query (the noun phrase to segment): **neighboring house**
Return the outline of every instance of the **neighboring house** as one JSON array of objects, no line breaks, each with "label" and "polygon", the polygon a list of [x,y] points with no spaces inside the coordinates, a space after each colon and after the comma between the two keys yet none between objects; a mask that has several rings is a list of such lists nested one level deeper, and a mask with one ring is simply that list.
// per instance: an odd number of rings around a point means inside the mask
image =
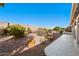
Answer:
[{"label": "neighboring house", "polygon": [[77,43],[79,43],[79,3],[75,3],[73,4],[72,5],[71,17],[71,23],[70,24],[72,28],[73,35],[76,40]]}]

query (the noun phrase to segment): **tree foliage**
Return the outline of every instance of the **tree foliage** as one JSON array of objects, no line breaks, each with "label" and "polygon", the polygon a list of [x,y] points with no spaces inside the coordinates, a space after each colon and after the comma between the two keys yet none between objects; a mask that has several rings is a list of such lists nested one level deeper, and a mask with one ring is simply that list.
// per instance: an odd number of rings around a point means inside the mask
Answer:
[{"label": "tree foliage", "polygon": [[54,28],[52,29],[58,31],[64,30],[64,28],[57,26]]}]

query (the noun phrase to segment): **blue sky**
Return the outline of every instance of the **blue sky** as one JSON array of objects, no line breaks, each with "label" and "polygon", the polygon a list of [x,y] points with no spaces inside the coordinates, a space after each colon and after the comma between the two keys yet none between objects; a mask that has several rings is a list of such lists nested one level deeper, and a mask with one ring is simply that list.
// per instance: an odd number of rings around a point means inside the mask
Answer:
[{"label": "blue sky", "polygon": [[34,3],[36,4],[32,3],[23,3],[25,4],[21,3],[15,3],[17,4],[13,3],[14,4],[10,3],[5,4],[5,7],[1,8],[0,9],[0,21],[4,21],[9,22],[21,24],[27,24],[37,26],[50,27],[59,26],[64,27],[68,26],[70,22],[70,18],[71,8],[72,4],[70,3],[62,3],[64,4],[60,3]]}]

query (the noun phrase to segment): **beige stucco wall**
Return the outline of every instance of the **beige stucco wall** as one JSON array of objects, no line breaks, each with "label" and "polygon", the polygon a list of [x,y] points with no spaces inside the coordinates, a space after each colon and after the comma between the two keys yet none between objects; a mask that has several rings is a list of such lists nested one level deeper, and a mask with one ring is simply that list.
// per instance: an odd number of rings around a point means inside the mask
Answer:
[{"label": "beige stucco wall", "polygon": [[76,39],[76,26],[73,26],[72,29],[73,38]]},{"label": "beige stucco wall", "polygon": [[79,16],[77,16],[76,21],[76,42],[79,43]]}]

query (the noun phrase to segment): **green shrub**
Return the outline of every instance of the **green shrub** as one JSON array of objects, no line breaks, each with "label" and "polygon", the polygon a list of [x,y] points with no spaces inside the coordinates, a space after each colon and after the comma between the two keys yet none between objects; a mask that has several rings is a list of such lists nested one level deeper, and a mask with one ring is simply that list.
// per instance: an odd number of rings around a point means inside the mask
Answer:
[{"label": "green shrub", "polygon": [[0,35],[7,35],[7,29],[6,28],[2,28],[1,30],[0,28]]},{"label": "green shrub", "polygon": [[52,30],[59,31],[64,30],[64,28],[57,26]]},{"label": "green shrub", "polygon": [[25,31],[26,31],[25,27],[24,27],[20,25],[11,25],[13,26],[8,26],[7,29],[7,33],[8,31],[9,35],[12,35],[16,37],[21,37],[25,35]]},{"label": "green shrub", "polygon": [[30,33],[32,33],[32,30],[29,28],[27,28],[27,32]]},{"label": "green shrub", "polygon": [[32,31],[31,29],[27,27],[25,33],[25,35],[27,35],[33,32]]},{"label": "green shrub", "polygon": [[6,28],[4,29],[3,30],[3,34],[6,35],[8,34],[6,33],[8,33]]}]

